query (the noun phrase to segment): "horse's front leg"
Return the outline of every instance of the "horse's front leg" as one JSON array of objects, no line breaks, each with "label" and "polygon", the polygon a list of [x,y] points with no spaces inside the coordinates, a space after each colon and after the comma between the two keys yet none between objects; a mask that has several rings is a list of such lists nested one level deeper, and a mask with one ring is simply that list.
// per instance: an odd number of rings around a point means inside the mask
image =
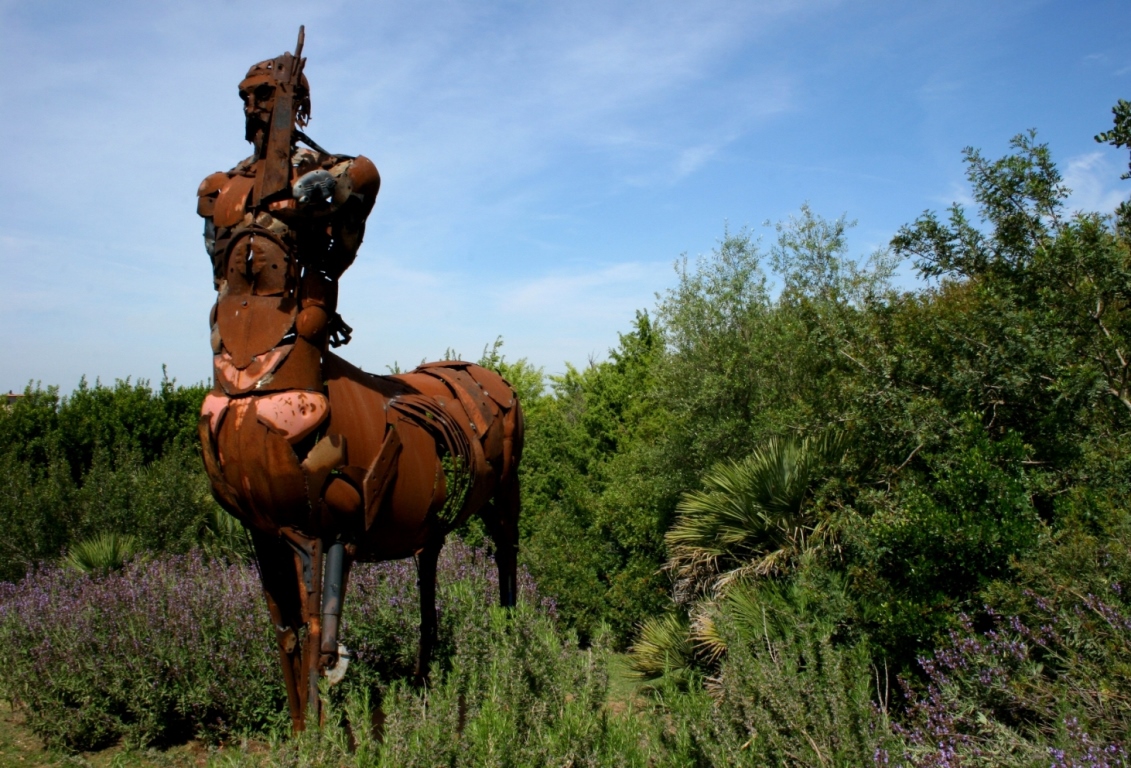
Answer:
[{"label": "horse's front leg", "polygon": [[321,621],[323,572],[323,544],[320,538],[306,536],[291,529],[282,529],[283,536],[292,550],[298,578],[298,590],[301,606],[302,622],[306,630],[301,641],[301,672],[296,682],[304,718],[308,714],[318,723],[321,719],[321,703],[318,689],[322,670],[321,655],[322,626]]},{"label": "horse's front leg", "polygon": [[438,556],[443,545],[443,538],[433,538],[416,557],[420,613],[420,642],[414,680],[414,685],[423,686],[427,682],[432,654],[437,636],[436,583]]},{"label": "horse's front leg", "polygon": [[350,561],[341,542],[332,543],[323,556],[323,541],[286,529],[281,540],[257,534],[257,554],[262,549],[261,561],[267,558],[273,567],[260,570],[271,575],[264,582],[269,608],[276,625],[293,726],[296,732],[304,730],[307,714],[321,725],[322,715],[318,681],[332,669],[336,671],[338,679],[345,670],[345,660],[339,657],[338,634],[342,602]]},{"label": "horse's front leg", "polygon": [[348,657],[339,641],[339,627],[349,570],[353,560],[343,543],[339,541],[331,544],[326,548],[324,579],[322,587],[320,668],[332,685],[341,681],[348,665]]},{"label": "horse's front leg", "polygon": [[300,687],[302,672],[300,634],[304,621],[294,554],[291,548],[279,538],[252,529],[251,534],[257,558],[259,573],[276,636],[292,725],[294,732],[303,731],[305,723],[305,698]]}]

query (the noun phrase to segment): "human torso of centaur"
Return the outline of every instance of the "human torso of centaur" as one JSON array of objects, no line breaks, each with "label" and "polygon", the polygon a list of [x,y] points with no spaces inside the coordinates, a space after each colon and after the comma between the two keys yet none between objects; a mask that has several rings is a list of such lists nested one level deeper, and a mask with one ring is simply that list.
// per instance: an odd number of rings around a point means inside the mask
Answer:
[{"label": "human torso of centaur", "polygon": [[491,491],[492,478],[506,473],[521,450],[521,419],[512,388],[494,372],[462,362],[434,364],[401,376],[376,376],[362,372],[328,350],[334,335],[349,333],[336,311],[339,278],[355,259],[381,180],[370,160],[298,149],[292,159],[292,181],[333,178],[327,198],[316,194],[305,203],[292,199],[254,207],[258,164],[252,159],[206,178],[198,190],[198,212],[205,220],[205,244],[212,261],[217,299],[210,318],[215,383],[203,406],[200,433],[214,495],[227,510],[255,529],[271,534],[287,528],[313,533],[334,529],[354,539],[375,559],[412,554],[426,531],[420,520],[436,514],[446,499],[445,475],[437,453],[457,456],[473,477],[465,507]]},{"label": "human torso of centaur", "polygon": [[334,180],[329,199],[313,200],[301,205],[293,198],[269,205],[252,208],[259,164],[251,158],[228,171],[207,176],[198,191],[198,213],[205,218],[205,242],[212,261],[217,298],[211,321],[216,386],[229,396],[295,390],[322,391],[321,363],[336,317],[338,279],[354,260],[364,233],[365,221],[375,201],[380,182],[376,167],[366,158],[325,154],[301,148],[293,154],[293,181],[319,170]]}]

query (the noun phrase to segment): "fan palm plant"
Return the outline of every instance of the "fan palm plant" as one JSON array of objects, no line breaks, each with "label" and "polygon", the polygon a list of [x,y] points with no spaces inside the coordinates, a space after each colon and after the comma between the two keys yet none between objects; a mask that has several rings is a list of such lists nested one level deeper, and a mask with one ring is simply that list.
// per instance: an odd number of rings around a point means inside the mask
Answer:
[{"label": "fan palm plant", "polygon": [[103,574],[121,569],[139,550],[138,541],[134,536],[110,532],[75,543],[65,557],[66,563],[77,570],[87,573]]},{"label": "fan palm plant", "polygon": [[213,502],[210,506],[208,515],[204,519],[198,535],[198,544],[209,557],[226,560],[230,562],[251,562],[255,556],[249,533],[238,520]]},{"label": "fan palm plant", "polygon": [[686,614],[678,611],[647,620],[641,624],[636,642],[629,649],[628,665],[633,677],[646,680],[664,678],[682,682],[695,667],[705,670],[716,668],[734,641],[753,643],[773,657],[778,647],[804,636],[825,643],[834,635],[846,611],[847,599],[842,578],[836,573],[817,567],[803,568],[797,578],[786,580],[746,580],[734,584],[721,595],[697,600]]},{"label": "fan palm plant", "polygon": [[735,638],[761,638],[767,650],[772,654],[774,645],[796,635],[812,636],[824,642],[835,633],[846,610],[846,598],[843,580],[834,572],[811,566],[807,569],[803,566],[798,578],[783,580],[746,581],[734,585],[717,598],[700,600],[692,609],[689,625],[689,637],[700,658],[712,664],[726,654],[731,640]]},{"label": "fan palm plant", "polygon": [[640,625],[637,638],[630,648],[627,661],[631,677],[650,681],[666,675],[682,676],[693,667],[695,653],[687,618],[681,613],[669,613],[664,615],[647,619]]},{"label": "fan palm plant", "polygon": [[764,576],[782,572],[800,555],[828,541],[832,532],[829,518],[815,515],[809,502],[812,487],[829,464],[841,461],[847,444],[843,432],[829,430],[814,437],[772,437],[745,459],[716,465],[704,476],[704,490],[686,493],[678,505],[676,521],[666,535],[670,556],[668,566],[685,585],[683,591],[687,597],[724,591],[731,583],[749,576]]},{"label": "fan palm plant", "polygon": [[[796,437],[770,438],[745,460],[718,464],[704,476],[704,490],[685,494],[677,507],[677,519],[666,536],[670,557],[667,567],[676,574],[675,597],[683,610],[643,622],[630,653],[629,666],[636,678],[683,677],[698,661],[714,665],[726,653],[727,643],[718,621],[758,635],[767,630],[766,600],[774,596],[774,589],[732,588],[757,577],[779,574],[804,559],[833,538],[833,522],[817,515],[809,503],[813,486],[828,466],[842,460],[847,445],[844,433],[833,431],[802,439]],[[803,591],[793,590],[784,604],[803,602]]]}]

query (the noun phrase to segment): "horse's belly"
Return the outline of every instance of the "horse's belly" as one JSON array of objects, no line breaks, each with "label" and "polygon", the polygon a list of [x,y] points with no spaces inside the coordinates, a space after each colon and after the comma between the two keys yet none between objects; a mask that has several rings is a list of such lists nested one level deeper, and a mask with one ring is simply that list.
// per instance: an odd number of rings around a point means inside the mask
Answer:
[{"label": "horse's belly", "polygon": [[401,450],[396,462],[396,475],[379,507],[371,526],[365,533],[361,550],[367,557],[377,560],[405,557],[418,552],[435,532],[431,523],[437,523],[434,514],[443,504],[446,496],[442,465],[438,459],[436,442],[423,428],[405,421],[396,421],[394,425],[401,442]]}]

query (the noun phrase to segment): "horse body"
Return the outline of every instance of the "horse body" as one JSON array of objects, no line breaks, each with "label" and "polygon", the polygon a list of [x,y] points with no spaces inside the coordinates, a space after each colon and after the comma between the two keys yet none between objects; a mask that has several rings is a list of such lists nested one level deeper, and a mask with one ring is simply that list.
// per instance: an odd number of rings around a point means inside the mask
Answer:
[{"label": "horse body", "polygon": [[[263,585],[276,632],[294,727],[303,729],[307,712],[318,708],[317,679],[343,667],[336,629],[351,563],[416,557],[420,576],[421,637],[415,679],[425,680],[436,632],[435,603],[436,560],[447,533],[479,513],[495,543],[502,606],[514,605],[519,503],[516,471],[523,440],[522,412],[511,388],[497,373],[469,363],[449,361],[427,365],[402,376],[369,375],[327,351],[324,362],[326,408],[308,392],[232,397],[212,393],[199,422],[206,466],[217,499],[251,529]],[[278,430],[279,398],[299,410],[307,398],[312,419],[322,416],[316,428],[303,434],[301,412],[285,426],[300,425],[288,435]]]}]

